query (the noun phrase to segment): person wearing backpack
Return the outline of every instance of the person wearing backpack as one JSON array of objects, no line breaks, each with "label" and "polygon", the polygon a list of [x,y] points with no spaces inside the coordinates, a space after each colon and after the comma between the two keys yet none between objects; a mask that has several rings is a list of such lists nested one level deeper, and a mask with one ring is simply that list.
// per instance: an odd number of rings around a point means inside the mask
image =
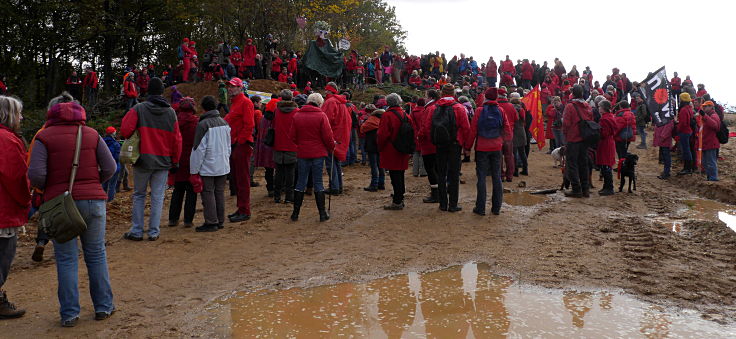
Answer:
[{"label": "person wearing backpack", "polygon": [[444,84],[441,91],[442,98],[438,100],[434,111],[428,112],[423,128],[428,131],[422,134],[428,134],[437,150],[435,169],[437,173],[439,205],[441,211],[457,212],[462,210],[458,205],[461,158],[463,147],[466,141],[470,128],[467,111],[463,105],[456,101],[454,96],[455,88],[452,84]]},{"label": "person wearing backpack", "polygon": [[690,94],[686,92],[680,93],[680,106],[678,111],[676,131],[679,138],[678,144],[679,142],[683,164],[683,169],[676,174],[678,175],[692,174],[695,167],[690,146],[690,138],[694,131],[693,127],[694,115]]},{"label": "person wearing backpack", "polygon": [[484,95],[486,100],[481,107],[478,107],[465,143],[465,153],[469,154],[470,148],[474,146],[475,152],[477,187],[476,204],[472,212],[481,216],[485,215],[486,199],[486,176],[491,175],[493,184],[491,211],[494,215],[499,215],[503,199],[503,182],[501,173],[502,151],[505,136],[513,134],[513,127],[505,117],[505,113],[496,101],[498,97],[498,89],[493,87],[486,90]]},{"label": "person wearing backpack", "polygon": [[627,101],[623,100],[616,105],[618,108],[615,115],[617,123],[621,129],[619,133],[613,137],[616,143],[616,151],[619,159],[625,158],[628,153],[628,147],[631,142],[635,142],[636,138],[635,130],[636,130],[636,116],[631,112],[629,104]]},{"label": "person wearing backpack", "polygon": [[413,120],[417,129],[417,147],[420,151],[426,172],[431,191],[429,196],[423,199],[423,203],[439,203],[437,174],[436,169],[436,147],[432,142],[429,134],[429,130],[423,128],[428,118],[430,112],[434,112],[437,102],[440,98],[440,94],[436,89],[431,89],[427,91],[428,100],[425,104],[423,110],[414,112]]},{"label": "person wearing backpack", "polygon": [[604,180],[603,188],[598,192],[600,196],[614,195],[614,190],[612,172],[612,167],[616,164],[615,143],[614,136],[620,132],[620,128],[611,110],[611,103],[604,99],[598,103],[598,107],[601,113],[600,126],[601,124],[601,136],[597,147],[596,156],[596,165],[600,166],[602,175]]},{"label": "person wearing backpack", "polygon": [[647,149],[646,142],[647,133],[646,130],[647,125],[651,120],[651,116],[647,106],[643,99],[640,95],[635,95],[635,99],[637,104],[636,111],[636,123],[637,131],[641,139],[641,143],[637,147],[637,149]]},{"label": "person wearing backpack", "polygon": [[411,117],[401,108],[402,100],[400,96],[394,92],[385,97],[388,108],[382,115],[377,132],[376,139],[379,151],[380,167],[388,171],[393,189],[393,199],[391,204],[384,206],[385,210],[401,210],[405,207],[404,203],[405,185],[404,176],[405,172],[408,168],[408,161],[413,149],[409,152],[405,149],[397,149],[398,146],[407,141],[406,138],[410,136],[412,142],[414,141],[413,133],[406,133],[407,124],[411,132]]},{"label": "person wearing backpack", "polygon": [[[511,183],[513,179],[513,174],[516,168],[514,156],[513,132],[509,135],[505,135],[504,138],[503,153],[505,173],[506,181]],[[517,118],[516,110],[512,104],[507,100],[506,91],[503,87],[498,90],[498,104],[503,110],[505,115],[504,118],[513,126],[515,125]]]},{"label": "person wearing backpack", "polygon": [[714,108],[714,103],[711,101],[706,101],[701,106],[699,113],[701,115],[702,127],[702,160],[708,181],[718,181],[717,152],[720,147],[720,143],[716,135],[721,127],[721,121],[717,113]]},{"label": "person wearing backpack", "polygon": [[589,197],[589,190],[590,188],[587,150],[589,146],[587,142],[582,137],[580,125],[582,121],[590,121],[594,118],[590,107],[583,97],[584,92],[583,87],[579,85],[575,85],[572,90],[573,98],[565,107],[563,114],[564,118],[562,128],[566,144],[566,163],[565,174],[571,185],[573,191],[566,191],[565,196],[574,198]]}]

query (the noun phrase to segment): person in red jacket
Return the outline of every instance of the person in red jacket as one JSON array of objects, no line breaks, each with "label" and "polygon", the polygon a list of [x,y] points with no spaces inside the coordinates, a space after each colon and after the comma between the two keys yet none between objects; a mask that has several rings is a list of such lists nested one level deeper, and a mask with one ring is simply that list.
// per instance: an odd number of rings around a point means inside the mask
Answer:
[{"label": "person in red jacket", "polygon": [[[0,155],[0,215],[3,215],[0,219],[0,289],[1,289],[7,280],[11,265],[16,253],[17,239],[23,225],[27,223],[31,201],[25,145],[17,133],[20,128],[21,121],[22,103],[17,99],[0,95],[0,148],[4,151]],[[0,317],[5,319],[22,317],[26,310],[16,308],[14,304],[10,303],[5,292],[0,290],[0,313]]]},{"label": "person in red jacket", "polygon": [[273,79],[277,79],[282,68],[282,60],[277,52],[273,52],[273,59],[271,63],[271,75]]},{"label": "person in red jacket", "polygon": [[503,200],[503,180],[501,176],[502,149],[504,142],[504,137],[513,135],[512,125],[504,118],[506,114],[496,101],[498,97],[498,88],[492,87],[485,91],[484,96],[486,100],[482,106],[478,107],[465,143],[465,150],[467,154],[474,145],[475,150],[477,186],[476,204],[472,212],[481,216],[485,215],[486,199],[486,178],[489,174],[492,178],[492,202],[491,213],[499,216]]},{"label": "person in red jacket", "polygon": [[181,76],[183,82],[188,82],[188,79],[191,67],[191,60],[193,55],[194,55],[192,50],[190,47],[190,42],[188,38],[184,38],[182,43],[180,46],[183,58],[182,59],[183,64],[183,68]]},{"label": "person in red jacket", "polygon": [[278,76],[277,80],[278,82],[287,83],[288,81],[289,76],[288,75],[287,68],[283,68],[282,67],[280,75],[279,73]]},{"label": "person in red jacket", "polygon": [[147,69],[143,69],[136,77],[136,83],[139,89],[139,96],[144,97],[147,95],[147,94],[150,78],[149,74],[148,76],[148,71]]},{"label": "person in red jacket", "polygon": [[402,101],[400,96],[394,92],[385,97],[388,108],[381,118],[377,133],[377,142],[379,153],[380,164],[381,168],[388,170],[394,192],[391,204],[383,207],[387,210],[400,210],[404,208],[404,198],[405,190],[404,173],[408,167],[409,154],[402,153],[395,149],[393,143],[398,137],[399,129],[404,119],[411,121],[411,117],[403,111],[401,107]]},{"label": "person in red jacket", "polygon": [[601,114],[600,124],[601,128],[600,133],[600,138],[596,153],[596,165],[601,166],[601,174],[604,180],[603,188],[599,191],[599,195],[603,196],[614,195],[612,169],[616,162],[616,146],[614,136],[618,135],[621,129],[615,117],[611,111],[611,103],[606,100],[603,100],[597,104]]},{"label": "person in red jacket", "polygon": [[697,98],[701,98],[708,94],[707,90],[704,88],[704,84],[699,84],[698,83],[697,88],[698,89],[696,95]]},{"label": "person in red jacket", "polygon": [[256,61],[257,49],[253,42],[252,38],[248,38],[242,52],[242,64],[245,68],[246,72],[245,76],[249,79],[254,79],[256,71]]},{"label": "person in red jacket", "polygon": [[438,182],[436,167],[436,147],[431,141],[430,131],[424,128],[425,124],[430,112],[434,112],[437,102],[440,98],[440,94],[436,89],[431,89],[427,91],[428,98],[423,110],[412,117],[414,123],[418,128],[414,130],[417,137],[417,147],[420,151],[429,183],[431,192],[429,196],[423,199],[424,203],[439,203]]},{"label": "person in red jacket", "polygon": [[566,105],[563,114],[563,131],[566,144],[566,163],[565,174],[572,187],[572,191],[565,192],[565,196],[577,198],[589,197],[589,191],[590,185],[589,180],[588,157],[587,153],[589,145],[582,139],[580,128],[580,121],[584,120],[588,121],[593,120],[593,115],[590,107],[583,97],[584,91],[583,87],[579,85],[575,85],[572,90],[573,100]]},{"label": "person in red jacket", "polygon": [[237,188],[237,211],[228,216],[229,220],[234,223],[249,220],[251,215],[250,202],[250,161],[253,150],[254,141],[253,132],[255,127],[254,110],[254,105],[252,101],[246,97],[243,91],[243,83],[240,78],[234,77],[227,84],[228,95],[231,99],[230,113],[226,115],[225,119],[231,127],[231,140],[233,147],[231,159],[231,180],[234,180]]},{"label": "person in red jacket", "polygon": [[674,76],[670,81],[671,90],[671,94],[675,100],[678,100],[678,105],[679,103],[679,95],[681,92],[682,84],[677,72],[674,72]]},{"label": "person in red jacket", "polygon": [[720,143],[716,135],[721,126],[721,120],[714,108],[714,103],[711,101],[706,101],[701,106],[699,113],[701,117],[702,149],[702,161],[707,177],[707,181],[718,181],[718,169],[717,165],[718,151],[720,148]]},{"label": "person in red jacket", "polygon": [[636,141],[636,116],[631,112],[629,102],[624,100],[619,102],[617,105],[617,110],[615,114],[615,118],[617,123],[623,132],[625,130],[630,132],[628,138],[624,139],[621,132],[613,136],[616,143],[616,152],[619,159],[625,158],[628,153],[629,144]]},{"label": "person in red jacket", "polygon": [[275,174],[274,201],[280,204],[282,192],[285,196],[284,203],[292,203],[294,200],[294,181],[297,158],[297,145],[290,139],[289,134],[292,128],[294,118],[298,109],[297,104],[293,101],[292,92],[284,89],[281,93],[281,101],[278,102],[274,114],[274,132],[275,136],[274,140],[273,151],[274,161],[276,165]]},{"label": "person in red jacket", "polygon": [[329,187],[327,194],[338,195],[342,193],[343,187],[343,180],[342,176],[341,163],[346,161],[350,139],[352,123],[352,119],[350,111],[347,105],[347,100],[346,96],[337,94],[339,90],[337,86],[334,82],[329,82],[325,88],[327,93],[327,97],[322,106],[322,109],[327,116],[335,139],[337,144],[331,157],[327,156],[326,168],[331,168]]},{"label": "person in red jacket", "polygon": [[516,69],[514,65],[512,59],[511,61],[508,55],[506,55],[506,59],[501,63],[500,70],[503,73],[511,75],[512,77],[516,75]]},{"label": "person in red jacket", "polygon": [[491,55],[486,65],[485,74],[487,82],[489,87],[494,87],[496,86],[498,67],[495,61]]},{"label": "person in red jacket", "polygon": [[408,83],[411,88],[418,89],[423,89],[422,86],[422,80],[417,71],[413,70],[411,75],[408,81]]},{"label": "person in red jacket", "polygon": [[190,158],[193,147],[196,128],[198,124],[199,120],[196,115],[196,107],[194,99],[190,97],[185,97],[181,101],[178,107],[177,120],[182,139],[182,152],[180,158],[180,166],[175,173],[169,173],[173,176],[174,188],[171,197],[168,220],[168,226],[172,227],[178,225],[183,203],[184,209],[184,217],[183,224],[185,228],[192,227],[194,216],[196,209],[197,196],[191,183],[190,176]]},{"label": "person in red jacket", "polygon": [[[513,133],[510,135],[504,135],[504,141],[502,150],[505,170],[501,173],[505,173],[506,181],[508,182],[512,182],[515,169],[515,163],[513,141]],[[507,99],[507,93],[505,89],[502,88],[498,90],[498,105],[502,108],[505,115],[504,118],[513,126],[516,122],[517,116],[515,108]]]},{"label": "person in red jacket", "polygon": [[123,92],[126,102],[126,110],[130,109],[138,103],[137,99],[138,95],[137,87],[134,80],[135,75],[131,72],[130,72],[125,75],[123,87]]},{"label": "person in red jacket", "polygon": [[86,67],[86,74],[83,81],[83,85],[85,93],[86,100],[88,106],[92,107],[96,104],[97,100],[97,94],[99,82],[97,74],[91,67]]},{"label": "person in red jacket", "polygon": [[680,102],[680,106],[678,111],[676,131],[679,138],[678,142],[681,150],[683,165],[683,170],[677,173],[678,175],[691,174],[695,168],[693,157],[690,146],[690,139],[694,132],[693,128],[694,114],[689,93],[684,92],[679,95]]},{"label": "person in red jacket", "polygon": [[531,81],[533,77],[534,71],[534,70],[528,59],[524,59],[521,68],[522,73],[521,77],[522,81],[522,88],[527,89],[531,90]]},{"label": "person in red jacket", "polygon": [[293,120],[293,125],[289,133],[290,140],[297,146],[296,152],[298,173],[294,196],[294,205],[291,220],[297,222],[303,201],[305,192],[310,174],[313,182],[315,198],[321,222],[329,220],[329,215],[325,208],[325,195],[322,176],[325,159],[334,150],[335,144],[328,118],[320,108],[325,102],[320,93],[313,93],[307,99],[307,104],[299,109],[295,114]]},{"label": "person in red jacket", "polygon": [[451,144],[443,145],[435,145],[437,149],[436,160],[436,169],[438,185],[439,207],[442,211],[456,212],[463,209],[458,205],[460,168],[462,151],[469,147],[464,147],[470,128],[468,117],[468,112],[464,106],[454,99],[455,87],[451,84],[447,84],[442,87],[441,94],[442,98],[438,100],[435,109],[427,114],[425,119],[423,128],[424,130],[423,135],[428,135],[432,138],[432,133],[433,117],[438,114],[450,114],[454,115],[455,126],[449,126],[456,134],[456,140],[453,140]]}]

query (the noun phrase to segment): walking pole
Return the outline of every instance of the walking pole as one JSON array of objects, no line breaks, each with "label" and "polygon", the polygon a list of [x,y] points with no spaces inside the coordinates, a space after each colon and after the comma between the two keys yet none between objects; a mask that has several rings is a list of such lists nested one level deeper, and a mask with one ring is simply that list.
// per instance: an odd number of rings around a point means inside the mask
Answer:
[{"label": "walking pole", "polygon": [[[329,155],[331,160],[330,173],[329,171],[330,176],[330,180],[332,179],[334,166],[335,159],[334,156],[334,148],[333,150]],[[331,211],[331,198],[333,194],[329,194],[328,197],[328,213],[332,212]]]}]

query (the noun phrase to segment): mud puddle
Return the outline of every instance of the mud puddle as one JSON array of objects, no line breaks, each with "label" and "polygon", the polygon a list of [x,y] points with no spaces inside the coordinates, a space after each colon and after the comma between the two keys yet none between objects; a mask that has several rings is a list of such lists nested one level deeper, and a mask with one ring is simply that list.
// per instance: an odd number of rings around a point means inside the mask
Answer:
[{"label": "mud puddle", "polygon": [[509,277],[492,274],[487,265],[470,263],[439,271],[399,275],[362,283],[348,283],[304,289],[297,288],[286,290],[233,293],[214,302],[209,308],[206,316],[216,337],[251,338],[327,338],[347,337],[364,338],[484,338],[507,337],[605,337],[650,338],[683,337],[718,338],[736,336],[736,328],[721,325],[702,319],[693,311],[675,311],[639,301],[628,296],[602,291],[590,292],[549,290],[517,284]]},{"label": "mud puddle", "polygon": [[709,220],[719,220],[725,223],[732,230],[736,231],[736,206],[726,204],[711,200],[703,199],[685,200],[684,202],[694,217]]},{"label": "mud puddle", "polygon": [[547,198],[545,195],[534,195],[529,192],[512,192],[510,193],[504,193],[503,198],[503,202],[513,206],[532,206],[543,203]]}]

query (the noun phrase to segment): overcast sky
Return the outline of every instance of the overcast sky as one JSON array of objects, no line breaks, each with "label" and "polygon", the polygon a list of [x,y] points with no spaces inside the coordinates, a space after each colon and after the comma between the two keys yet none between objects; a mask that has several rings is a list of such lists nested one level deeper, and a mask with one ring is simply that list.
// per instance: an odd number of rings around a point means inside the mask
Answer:
[{"label": "overcast sky", "polygon": [[581,73],[589,65],[595,79],[603,83],[613,67],[617,67],[633,81],[640,81],[663,65],[670,79],[676,70],[684,81],[687,74],[695,84],[703,83],[714,99],[736,105],[736,90],[733,85],[736,73],[733,61],[736,54],[736,2],[707,0],[689,1],[638,0],[596,1],[570,0],[547,1],[539,0],[511,1],[477,0],[387,0],[390,6],[395,6],[399,22],[408,33],[405,43],[409,53],[418,55],[436,51],[446,54],[447,58],[463,53],[485,63],[492,54],[498,63],[507,53],[513,61],[526,58],[539,62],[546,61],[552,64],[555,57],[560,58],[568,71],[575,65]]}]

